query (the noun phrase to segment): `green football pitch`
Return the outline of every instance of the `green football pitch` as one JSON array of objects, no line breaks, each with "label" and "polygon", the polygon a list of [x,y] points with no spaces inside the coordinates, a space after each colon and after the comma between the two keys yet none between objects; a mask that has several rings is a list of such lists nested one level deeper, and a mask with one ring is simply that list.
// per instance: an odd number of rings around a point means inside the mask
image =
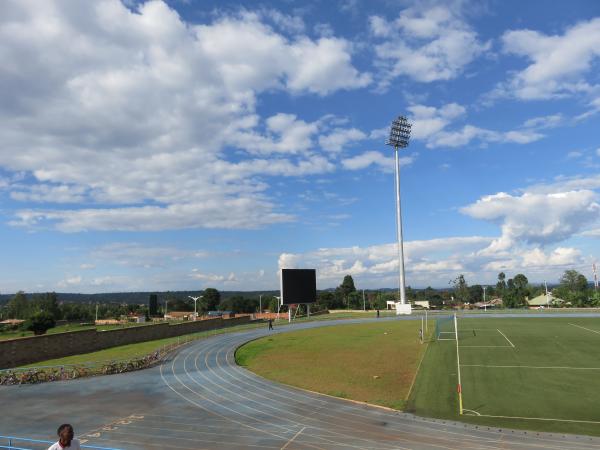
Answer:
[{"label": "green football pitch", "polygon": [[[457,333],[452,317],[437,320],[428,350],[425,356],[408,407],[418,414],[455,419],[497,427],[506,427],[600,435],[600,318],[457,318]],[[462,389],[463,411],[459,414],[458,389],[459,375]]]}]

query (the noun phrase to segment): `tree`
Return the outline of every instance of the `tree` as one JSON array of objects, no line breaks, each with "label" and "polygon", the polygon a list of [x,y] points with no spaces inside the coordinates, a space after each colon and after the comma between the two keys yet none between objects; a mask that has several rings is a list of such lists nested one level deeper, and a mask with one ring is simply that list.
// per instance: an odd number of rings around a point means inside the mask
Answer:
[{"label": "tree", "polygon": [[469,294],[468,285],[463,274],[460,274],[458,277],[451,281],[453,285],[454,289],[454,295],[456,300],[463,303],[468,302],[469,298]]},{"label": "tree", "polygon": [[234,313],[252,313],[258,310],[258,300],[255,299],[245,298],[239,295],[238,296],[234,296],[222,301],[219,305],[219,310],[224,311],[230,311]]},{"label": "tree", "polygon": [[468,293],[470,303],[474,303],[481,302],[483,299],[483,287],[479,284],[468,287],[468,289],[469,295]]},{"label": "tree", "polygon": [[49,312],[53,317],[56,321],[61,318],[61,312],[58,303],[58,298],[56,292],[51,292],[43,295],[39,301],[39,310]]},{"label": "tree", "polygon": [[351,275],[346,275],[343,280],[341,285],[339,287],[340,290],[344,296],[345,297],[346,297],[351,293],[356,291],[356,290],[353,279]]},{"label": "tree", "polygon": [[506,280],[506,276],[504,272],[500,272],[498,275],[498,281],[496,284],[496,292],[498,296],[503,297],[507,287]]},{"label": "tree", "polygon": [[7,306],[8,310],[8,316],[12,318],[19,319],[27,319],[30,314],[30,306],[26,296],[23,291],[18,291],[15,295],[9,302]]},{"label": "tree", "polygon": [[317,303],[323,307],[327,309],[337,309],[343,306],[343,304],[338,304],[338,301],[333,293],[329,291],[319,291],[317,298]]},{"label": "tree", "polygon": [[210,311],[215,311],[220,302],[221,298],[220,292],[216,289],[212,288],[206,288],[203,293],[203,296],[199,303],[200,303],[199,308],[203,313]]},{"label": "tree", "polygon": [[526,303],[526,298],[529,294],[528,278],[522,274],[517,274],[513,279],[509,279],[505,291],[503,298],[503,305],[508,308],[516,308],[524,306]]},{"label": "tree", "polygon": [[578,306],[585,306],[588,298],[588,281],[585,276],[575,270],[566,270],[560,279],[560,284],[557,289],[557,293],[559,297]]},{"label": "tree", "polygon": [[354,309],[363,309],[363,304],[362,293],[361,293],[354,291],[355,292],[351,292],[348,296],[348,302],[349,308]]},{"label": "tree", "polygon": [[36,313],[24,323],[24,327],[26,330],[33,331],[35,335],[41,335],[45,334],[47,330],[54,327],[56,323],[51,313],[44,311]]},{"label": "tree", "polygon": [[148,307],[148,314],[151,316],[157,316],[158,314],[158,297],[156,294],[152,294],[149,296]]}]

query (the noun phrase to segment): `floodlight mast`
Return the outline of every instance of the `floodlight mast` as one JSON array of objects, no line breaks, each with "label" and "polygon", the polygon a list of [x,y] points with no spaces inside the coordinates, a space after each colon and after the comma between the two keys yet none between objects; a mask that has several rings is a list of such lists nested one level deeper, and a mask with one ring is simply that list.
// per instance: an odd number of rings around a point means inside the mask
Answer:
[{"label": "floodlight mast", "polygon": [[403,245],[403,233],[401,211],[400,182],[400,165],[398,148],[407,148],[409,142],[411,129],[411,125],[405,116],[400,116],[392,122],[389,138],[385,144],[394,147],[395,159],[395,177],[396,199],[396,219],[398,247],[397,245],[399,272],[399,300],[402,305],[406,305],[405,282],[404,252]]}]

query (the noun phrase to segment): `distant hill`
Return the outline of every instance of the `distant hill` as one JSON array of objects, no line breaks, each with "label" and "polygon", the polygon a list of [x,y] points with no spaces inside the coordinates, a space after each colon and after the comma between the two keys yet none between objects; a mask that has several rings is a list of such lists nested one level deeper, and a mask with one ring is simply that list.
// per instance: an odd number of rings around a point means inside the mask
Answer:
[{"label": "distant hill", "polygon": [[[202,291],[175,291],[153,292],[125,292],[107,293],[89,294],[67,293],[56,293],[60,302],[75,303],[89,303],[93,304],[97,303],[142,304],[146,304],[150,294],[157,294],[160,301],[168,296],[187,299],[188,296],[200,296]],[[262,294],[264,299],[270,296],[279,296],[279,290],[269,290],[265,291],[220,291],[222,300],[235,296],[243,296],[247,298],[257,298]],[[0,294],[0,304],[4,304],[14,297],[14,294]],[[384,288],[376,290],[380,291],[393,291],[393,288]],[[26,297],[31,298],[34,294],[26,293]],[[335,291],[332,287],[323,291]]]},{"label": "distant hill", "polygon": [[[147,304],[150,294],[157,294],[160,300],[168,296],[187,299],[188,296],[200,296],[202,291],[168,291],[164,292],[127,292],[107,293],[89,294],[67,293],[56,293],[60,302],[75,303],[94,303]],[[257,298],[262,294],[264,298],[274,295],[279,295],[279,291],[220,291],[222,300],[238,295],[251,298]],[[0,304],[4,304],[14,297],[14,294],[0,294]],[[34,294],[26,293],[26,297],[31,298]]]}]

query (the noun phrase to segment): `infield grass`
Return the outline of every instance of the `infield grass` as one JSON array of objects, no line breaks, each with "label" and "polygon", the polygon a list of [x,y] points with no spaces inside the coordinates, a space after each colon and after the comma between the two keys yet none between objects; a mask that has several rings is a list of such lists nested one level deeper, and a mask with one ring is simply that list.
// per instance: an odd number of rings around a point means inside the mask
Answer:
[{"label": "infield grass", "polygon": [[364,324],[349,324],[291,332],[258,339],[242,346],[236,352],[237,363],[264,377],[286,384],[334,396],[400,409],[404,408],[406,400],[420,360],[427,346],[419,343],[418,331],[422,322],[404,320],[379,322]]},{"label": "infield grass", "polygon": [[[458,320],[458,345],[462,383],[464,414],[458,414],[457,373],[456,340],[437,341],[430,344],[406,409],[420,415],[459,420],[502,428],[515,428],[554,432],[600,435],[600,318],[466,318]],[[453,331],[452,323],[448,321],[443,331]],[[442,334],[444,338],[452,339],[452,334]]]}]

